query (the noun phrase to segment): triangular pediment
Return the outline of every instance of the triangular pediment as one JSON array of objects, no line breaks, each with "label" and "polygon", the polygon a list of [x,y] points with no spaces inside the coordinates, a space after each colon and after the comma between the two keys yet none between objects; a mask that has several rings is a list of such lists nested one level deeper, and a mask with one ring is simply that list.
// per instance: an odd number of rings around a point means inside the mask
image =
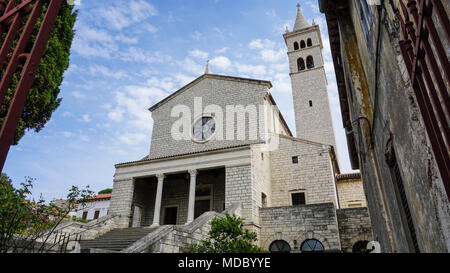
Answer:
[{"label": "triangular pediment", "polygon": [[230,81],[248,82],[249,83],[262,85],[266,85],[269,89],[273,87],[270,81],[260,80],[256,79],[244,78],[229,76],[220,75],[214,74],[204,74],[181,88],[162,100],[151,107],[148,109],[152,112],[176,96],[180,94],[201,82],[202,81],[208,79],[216,79]]}]

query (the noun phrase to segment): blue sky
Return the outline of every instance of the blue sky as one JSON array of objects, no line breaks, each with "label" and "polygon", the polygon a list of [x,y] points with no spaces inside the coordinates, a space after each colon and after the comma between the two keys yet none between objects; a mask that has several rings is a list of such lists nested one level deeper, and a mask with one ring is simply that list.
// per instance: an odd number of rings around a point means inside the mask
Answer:
[{"label": "blue sky", "polygon": [[329,84],[328,88],[338,148],[339,163],[343,172],[351,172],[341,118],[336,84],[324,15],[319,13],[317,0],[298,1],[280,0],[127,0],[81,0],[76,4],[79,11],[69,68],[66,72],[60,95],[63,100],[44,130],[38,133],[28,132],[18,145],[11,148],[4,170],[18,185],[27,175],[36,179],[33,193],[37,198],[41,193],[46,200],[65,197],[71,185],[90,186],[95,192],[113,186],[114,164],[140,159],[149,154],[152,122],[148,108],[184,85],[203,74],[207,60],[211,60],[211,73],[270,80],[274,86],[271,91],[291,129],[295,131],[286,46],[282,36],[287,26],[292,30],[297,11],[296,4],[300,2],[304,14],[310,23],[314,19],[320,26],[323,38],[325,67]]}]

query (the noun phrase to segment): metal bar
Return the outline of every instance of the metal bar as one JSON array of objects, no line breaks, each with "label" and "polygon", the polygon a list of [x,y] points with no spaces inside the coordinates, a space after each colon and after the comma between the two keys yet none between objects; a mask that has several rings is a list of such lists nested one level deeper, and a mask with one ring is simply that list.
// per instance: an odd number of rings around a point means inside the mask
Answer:
[{"label": "metal bar", "polygon": [[[8,66],[6,70],[0,83],[0,104],[2,104],[5,97],[7,93],[7,91],[10,86],[13,76],[16,72],[17,67],[19,63],[18,55],[22,54],[28,43],[28,41],[31,35],[37,20],[41,14],[42,8],[42,1],[40,0],[34,4],[33,10],[29,17],[21,36],[12,56]],[[8,145],[12,143],[9,141]],[[0,146],[4,144],[0,143]]]},{"label": "metal bar", "polygon": [[[422,91],[425,87],[422,80],[419,78],[416,85],[413,86],[416,97],[424,122],[431,144],[432,148],[444,185],[448,197],[450,200],[450,162],[448,154],[443,143],[439,128],[435,119],[431,112],[431,103],[423,93]],[[408,41],[401,41],[400,44],[401,49],[408,71],[411,71],[412,63],[411,64],[412,54],[412,47],[408,45]]]},{"label": "metal bar", "polygon": [[[432,99],[433,104],[433,108],[437,114],[438,117],[441,124],[441,130],[442,130],[448,146],[449,144],[450,146],[450,136],[448,127],[448,123],[444,112],[440,101],[438,96],[434,84],[433,86],[433,81],[429,71],[425,60],[421,58],[420,62],[421,70],[424,77],[429,90],[428,94],[430,94]],[[448,150],[450,149],[445,149]]]},{"label": "metal bar", "polygon": [[[426,11],[422,11],[425,17],[426,26],[426,30],[429,30],[434,43],[434,46],[438,55],[442,68],[446,76],[448,83],[450,80],[450,65],[447,57],[433,23],[431,17],[431,10],[432,6],[428,6]],[[432,49],[430,44],[428,40],[428,35],[422,41],[424,48],[432,69],[439,91],[448,113],[450,114],[450,97],[447,90],[437,63]],[[412,9],[413,17],[417,25],[418,23],[419,17],[417,13],[417,9]]]},{"label": "metal bar", "polygon": [[[447,78],[447,82],[449,82],[450,80],[450,65],[444,47],[443,47],[441,39],[438,34],[434,25],[434,23],[432,19],[430,14],[430,16],[426,16],[425,20],[426,22],[426,26],[429,31],[432,40],[434,45],[441,64],[445,73]],[[450,44],[450,39],[448,41]]]},{"label": "metal bar", "polygon": [[[5,8],[5,12],[7,12],[11,10],[14,6],[14,1],[9,1]],[[6,25],[7,24],[0,23],[0,37],[3,36],[4,30],[5,32]]]},{"label": "metal bar", "polygon": [[450,20],[440,0],[431,0],[432,3],[435,8],[436,9],[434,9],[445,31],[444,31],[446,35],[447,40],[450,42]]},{"label": "metal bar", "polygon": [[[40,59],[44,51],[60,8],[63,0],[52,0],[49,4],[34,45],[30,53],[30,56],[24,66],[18,86],[13,98],[8,112],[0,133],[0,171],[2,170],[11,144],[13,140],[17,124],[24,107],[24,105],[30,89],[33,83],[34,77],[39,65]],[[41,1],[36,2],[40,3]]]},{"label": "metal bar", "polygon": [[[26,6],[34,1],[41,1],[39,0],[26,0],[11,10],[7,12],[2,16],[0,18],[0,23],[2,23],[8,19],[11,16],[22,9],[22,8],[26,7]],[[14,2],[14,0],[10,0],[10,2]]]},{"label": "metal bar", "polygon": [[[10,52],[12,43],[14,41],[16,34],[17,36],[17,31],[20,26],[22,22],[22,17],[21,13],[18,13],[14,18],[13,22],[6,36],[2,46],[0,50],[0,68],[3,67],[3,63],[4,63],[7,57],[7,54]],[[2,99],[1,101],[0,99],[0,106],[3,102]]]},{"label": "metal bar", "polygon": [[[419,0],[420,10],[418,23],[417,30],[417,38],[415,42],[414,51],[414,58],[412,64],[413,65],[412,69],[411,76],[410,76],[414,84],[415,78],[416,80],[416,75],[418,67],[418,64],[419,58],[423,58],[420,55],[421,42],[423,33],[423,11],[424,4],[425,0]],[[415,9],[415,1],[407,4],[411,11],[411,9]]]}]

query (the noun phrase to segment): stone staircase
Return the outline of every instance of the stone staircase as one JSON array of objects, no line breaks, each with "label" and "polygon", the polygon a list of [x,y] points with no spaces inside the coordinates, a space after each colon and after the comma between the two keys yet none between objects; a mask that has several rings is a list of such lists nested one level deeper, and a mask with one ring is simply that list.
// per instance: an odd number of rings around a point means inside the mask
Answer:
[{"label": "stone staircase", "polygon": [[108,251],[119,251],[126,248],[137,241],[156,229],[158,228],[142,227],[137,228],[129,228],[115,229],[110,231],[96,239],[92,240],[82,240],[80,243],[81,248],[81,252],[85,252],[92,248],[97,249]]}]

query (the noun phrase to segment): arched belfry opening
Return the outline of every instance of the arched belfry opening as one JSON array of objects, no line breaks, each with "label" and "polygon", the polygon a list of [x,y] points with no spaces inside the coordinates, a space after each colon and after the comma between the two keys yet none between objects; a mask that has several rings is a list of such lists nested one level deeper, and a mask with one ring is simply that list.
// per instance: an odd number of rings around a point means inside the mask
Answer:
[{"label": "arched belfry opening", "polygon": [[298,71],[306,70],[305,69],[305,63],[303,58],[299,58],[297,61]]},{"label": "arched belfry opening", "polygon": [[306,60],[307,68],[309,69],[314,68],[314,61],[312,56],[308,56]]},{"label": "arched belfry opening", "polygon": [[303,39],[300,43],[300,47],[303,48],[307,47],[306,46],[305,42]]},{"label": "arched belfry opening", "polygon": [[299,45],[298,42],[294,42],[294,50],[298,50],[299,49]]},{"label": "arched belfry opening", "polygon": [[311,38],[308,38],[307,41],[307,46],[310,47],[312,46],[312,42]]}]

